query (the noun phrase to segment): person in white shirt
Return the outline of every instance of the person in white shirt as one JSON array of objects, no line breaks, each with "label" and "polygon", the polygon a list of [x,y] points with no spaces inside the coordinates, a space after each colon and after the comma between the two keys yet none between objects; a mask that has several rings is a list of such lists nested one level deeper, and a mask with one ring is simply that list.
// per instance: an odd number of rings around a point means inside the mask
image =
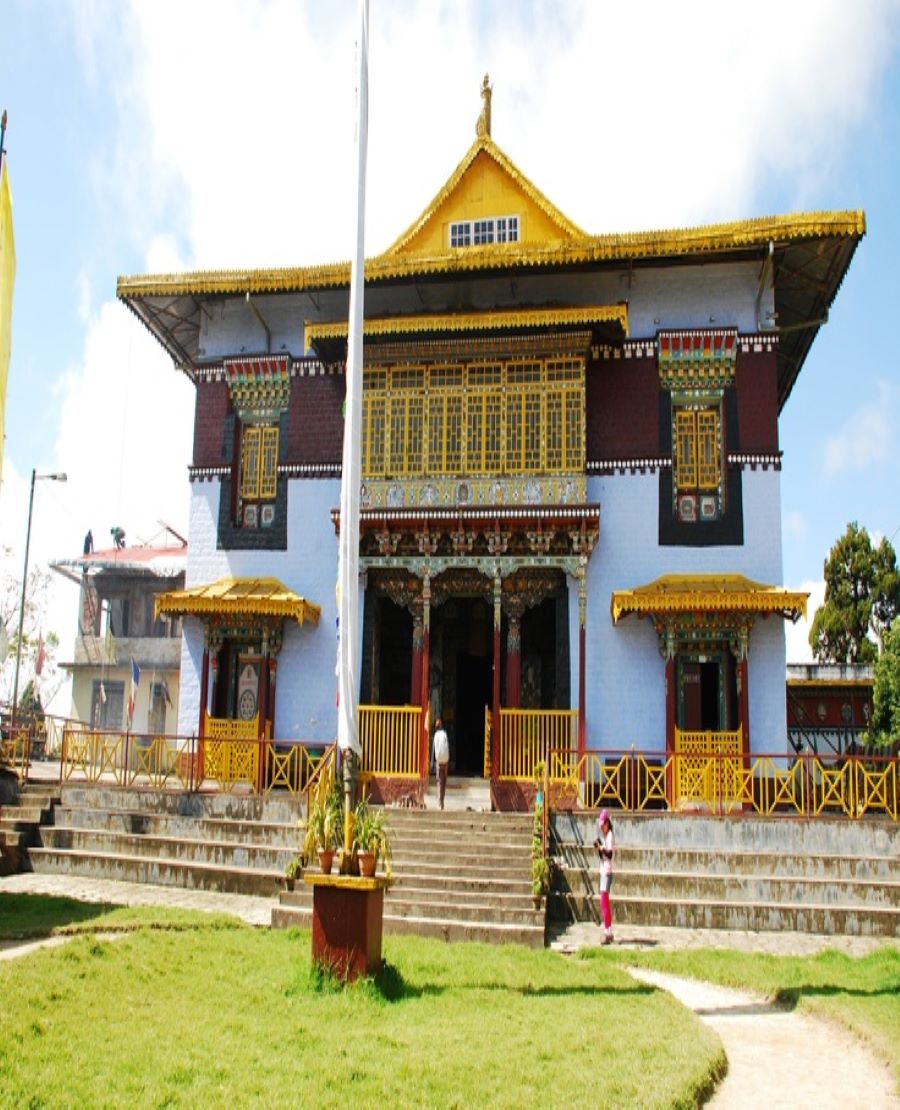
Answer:
[{"label": "person in white shirt", "polygon": [[433,756],[437,774],[439,809],[444,810],[445,793],[449,767],[450,753],[448,736],[443,726],[441,717],[437,717],[435,723],[435,730],[433,740]]}]

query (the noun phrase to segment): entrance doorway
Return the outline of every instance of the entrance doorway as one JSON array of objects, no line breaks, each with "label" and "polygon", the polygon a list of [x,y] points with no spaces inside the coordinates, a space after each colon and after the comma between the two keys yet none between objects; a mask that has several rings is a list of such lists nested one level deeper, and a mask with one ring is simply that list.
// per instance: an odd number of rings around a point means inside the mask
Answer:
[{"label": "entrance doorway", "polygon": [[714,654],[680,655],[677,661],[677,687],[678,691],[677,722],[679,728],[685,731],[728,731],[736,728],[736,673],[733,658],[729,651]]},{"label": "entrance doorway", "polygon": [[492,661],[490,655],[476,656],[466,653],[458,653],[456,659],[456,705],[455,720],[456,742],[454,773],[460,775],[482,775],[484,764],[484,735],[485,707],[492,704]]},{"label": "entrance doorway", "polygon": [[451,773],[457,775],[479,775],[483,774],[484,710],[492,701],[493,655],[492,610],[483,598],[456,595],[432,609],[430,649],[430,692],[432,721],[440,714],[449,736],[451,753]]}]

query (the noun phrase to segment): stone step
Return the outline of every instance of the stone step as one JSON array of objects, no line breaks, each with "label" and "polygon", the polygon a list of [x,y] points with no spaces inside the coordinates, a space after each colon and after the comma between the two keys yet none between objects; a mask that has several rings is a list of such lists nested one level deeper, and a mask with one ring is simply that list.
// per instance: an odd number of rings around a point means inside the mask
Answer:
[{"label": "stone step", "polygon": [[[872,906],[808,905],[722,901],[696,899],[676,901],[666,898],[617,898],[614,885],[612,903],[614,924],[676,927],[690,929],[731,929],[755,931],[792,931],[828,935],[849,935],[897,937],[900,930],[900,915],[894,910]],[[577,921],[598,920],[597,900],[563,895],[551,891],[548,908],[550,917],[558,920]]]},{"label": "stone step", "polygon": [[[450,917],[461,920],[534,924],[544,921],[542,911],[535,910],[529,887],[527,893],[496,895],[489,898],[468,892],[405,888],[395,883],[385,893],[385,912],[397,916]],[[282,891],[279,905],[293,907],[312,907],[312,889],[302,882],[292,891]]]},{"label": "stone step", "polygon": [[462,874],[448,870],[440,873],[419,871],[409,872],[399,872],[395,870],[393,876],[395,889],[417,888],[438,891],[449,889],[470,892],[487,898],[509,894],[531,896],[531,884],[530,871],[521,873],[520,877],[474,876],[468,873]]},{"label": "stone step", "polygon": [[145,856],[107,855],[100,852],[64,850],[42,847],[29,849],[32,868],[37,873],[65,874],[122,881],[182,887],[186,889],[208,890],[273,897],[281,890],[283,878],[282,870],[254,868],[244,868]]},{"label": "stone step", "polygon": [[440,829],[453,830],[467,829],[481,833],[492,831],[512,831],[516,833],[530,832],[533,824],[533,815],[523,814],[491,812],[478,813],[445,811],[415,810],[390,807],[384,809],[387,824],[391,828],[400,828],[406,826],[412,826],[418,829],[436,830]]},{"label": "stone step", "polygon": [[[790,851],[772,852],[723,852],[665,846],[642,848],[619,844],[616,850],[617,870],[643,870],[672,873],[682,872],[726,875],[763,873],[772,876],[793,876],[900,881],[900,859],[883,856],[865,856],[804,854]],[[572,845],[561,845],[556,857],[558,862],[570,869],[598,870],[598,858],[593,849],[576,848]]]},{"label": "stone step", "polygon": [[207,864],[223,868],[255,868],[283,872],[288,862],[295,854],[294,850],[273,846],[197,838],[160,837],[153,835],[139,835],[107,831],[52,826],[41,829],[40,838],[42,847],[64,851],[96,853],[125,856],[163,858],[186,862]]},{"label": "stone step", "polygon": [[[171,839],[177,845],[183,841],[202,842],[213,848],[220,845],[269,848],[293,855],[299,851],[299,838],[296,830],[289,826],[213,819],[195,819],[120,811],[111,814],[101,810],[72,809],[63,805],[56,810],[53,827],[61,833],[80,834],[78,844],[84,847],[88,836],[96,836],[104,841],[113,836],[136,836],[154,843]],[[394,868],[420,865],[463,867],[471,863],[502,872],[531,867],[528,848],[505,844],[479,843],[476,851],[472,850],[471,839],[452,840],[444,844],[426,841],[424,846],[409,838],[397,838],[393,852]],[[47,843],[65,843],[51,840]]]},{"label": "stone step", "polygon": [[295,826],[302,810],[301,797],[278,791],[263,796],[238,793],[195,792],[153,789],[133,789],[99,785],[64,785],[61,790],[61,804],[73,808],[97,808],[112,811],[122,810],[160,814],[268,822]]},{"label": "stone step", "polygon": [[138,835],[167,836],[200,839],[211,841],[246,842],[276,846],[296,851],[299,847],[299,833],[296,825],[271,822],[238,820],[219,818],[199,818],[169,814],[154,814],[140,811],[118,810],[112,812],[94,808],[77,808],[61,805],[54,810],[54,826],[61,828],[131,833]]},{"label": "stone step", "polygon": [[[410,916],[401,917],[390,914],[386,902],[382,928],[386,935],[416,935],[433,937],[451,942],[470,941],[495,944],[500,943],[519,944],[534,948],[544,947],[545,929],[542,919],[538,925],[520,925],[458,920],[448,917],[431,918]],[[272,927],[277,928],[310,928],[312,920],[312,904],[308,907],[280,905],[274,908],[272,914]]]},{"label": "stone step", "polygon": [[482,832],[467,829],[453,830],[435,830],[410,826],[396,827],[388,824],[388,831],[392,845],[437,845],[449,847],[474,843],[491,847],[491,849],[512,849],[520,851],[530,851],[530,843],[526,834],[512,830],[499,829]]},{"label": "stone step", "polygon": [[[823,878],[815,876],[782,877],[759,874],[710,875],[705,873],[643,871],[618,869],[616,873],[613,890],[618,897],[635,899],[650,898],[720,900],[737,902],[842,905],[850,908],[870,905],[897,909],[900,927],[900,882]],[[566,888],[576,896],[598,896],[598,874],[586,875],[583,871],[566,871],[557,879],[556,886]]]},{"label": "stone step", "polygon": [[451,918],[455,920],[508,925],[533,925],[543,922],[543,912],[534,909],[530,897],[523,900],[521,905],[499,906],[486,904],[482,902],[463,902],[456,900],[441,900],[433,901],[425,899],[405,900],[396,896],[385,899],[385,910],[395,917],[437,919]]},{"label": "stone step", "polygon": [[[808,855],[900,857],[900,824],[879,817],[853,820],[822,817],[811,820],[788,817],[760,817],[753,815],[737,815],[733,817],[712,817],[671,813],[619,814],[612,810],[611,814],[618,846],[657,848],[675,846],[683,850],[695,849],[721,853],[762,851]],[[554,845],[574,845],[588,851],[596,835],[596,813],[573,813],[553,812],[551,819]]]},{"label": "stone step", "polygon": [[20,805],[13,806],[3,806],[0,810],[0,820],[14,823],[17,827],[39,824],[47,811],[38,805]]}]

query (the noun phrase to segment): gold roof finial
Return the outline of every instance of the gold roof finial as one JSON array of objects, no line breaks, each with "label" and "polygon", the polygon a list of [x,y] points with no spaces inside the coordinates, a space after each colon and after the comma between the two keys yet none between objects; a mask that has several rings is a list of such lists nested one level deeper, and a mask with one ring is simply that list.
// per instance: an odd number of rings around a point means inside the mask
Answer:
[{"label": "gold roof finial", "polygon": [[484,76],[481,89],[481,95],[483,102],[482,108],[476,126],[476,134],[479,138],[491,136],[491,104],[492,88],[489,81],[489,76],[486,72]]}]

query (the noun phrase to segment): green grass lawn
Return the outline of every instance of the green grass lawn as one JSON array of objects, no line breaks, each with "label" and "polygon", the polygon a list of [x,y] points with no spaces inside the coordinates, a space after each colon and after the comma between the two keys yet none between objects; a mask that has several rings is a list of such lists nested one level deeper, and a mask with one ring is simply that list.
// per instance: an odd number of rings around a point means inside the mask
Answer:
[{"label": "green grass lawn", "polygon": [[[312,972],[309,932],[269,932],[196,915],[93,907],[94,917],[78,928],[130,928],[120,939],[105,940],[92,933],[75,937],[65,946],[0,964],[0,1106],[294,1105],[575,1106],[693,1106],[725,1065],[717,1038],[672,999],[636,982],[610,960],[576,960],[513,946],[450,945],[413,937],[385,938],[386,974],[342,990]],[[60,905],[56,928],[69,928],[82,911]]]},{"label": "green grass lawn", "polygon": [[[744,953],[728,950],[689,950],[650,953],[586,951],[581,954],[589,962],[623,962],[722,985],[750,990],[766,997],[792,1005],[834,1024],[839,1038],[841,1028],[862,1039],[893,1068],[897,1090],[900,1095],[900,948],[887,945],[865,957],[854,958],[830,949],[814,957],[796,958]],[[839,1051],[839,1040],[829,1047]]]}]

